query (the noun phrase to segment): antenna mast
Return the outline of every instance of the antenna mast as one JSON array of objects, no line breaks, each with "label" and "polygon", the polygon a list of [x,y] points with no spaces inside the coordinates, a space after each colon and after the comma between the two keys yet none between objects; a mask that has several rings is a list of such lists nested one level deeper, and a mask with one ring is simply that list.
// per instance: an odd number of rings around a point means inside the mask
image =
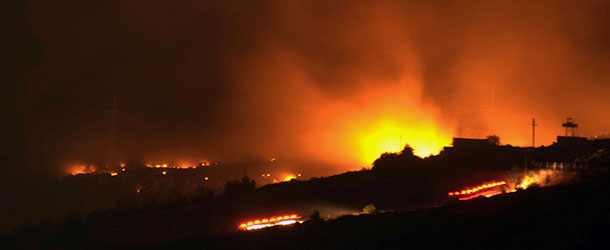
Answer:
[{"label": "antenna mast", "polygon": [[535,119],[534,117],[532,120],[532,148],[535,148],[535,127],[539,125],[537,123],[536,125]]},{"label": "antenna mast", "polygon": [[108,169],[112,171],[115,167],[114,160],[114,147],[116,134],[116,130],[117,116],[122,113],[117,107],[117,100],[116,96],[114,96],[113,103],[113,109],[106,111],[112,115],[110,136],[109,151],[109,164]]}]

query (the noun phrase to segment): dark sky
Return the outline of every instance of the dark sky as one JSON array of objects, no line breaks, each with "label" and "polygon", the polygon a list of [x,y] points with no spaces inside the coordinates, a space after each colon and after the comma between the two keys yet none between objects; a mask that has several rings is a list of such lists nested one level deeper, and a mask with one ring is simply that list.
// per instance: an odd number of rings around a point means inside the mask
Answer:
[{"label": "dark sky", "polygon": [[[375,133],[377,124],[392,124],[399,132],[382,126],[389,133],[400,134],[407,143],[417,144],[419,128],[430,134],[441,134],[434,140],[446,142],[452,136],[484,136],[497,133],[506,144],[529,145],[531,117],[539,122],[539,143],[549,144],[563,131],[560,125],[568,116],[578,118],[583,136],[610,134],[610,118],[605,114],[610,106],[609,70],[610,66],[609,1],[149,1],[97,1],[83,0],[15,2],[3,26],[8,35],[3,49],[8,56],[5,78],[9,88],[3,94],[10,120],[5,131],[13,145],[5,154],[15,159],[26,159],[17,165],[43,172],[61,173],[67,165],[87,163],[103,164],[107,156],[112,98],[116,96],[123,114],[119,117],[117,149],[122,160],[191,162],[201,160],[230,160],[245,157],[276,157],[354,163],[363,149],[352,145],[378,139],[366,137]],[[340,170],[357,169],[361,166],[345,166]],[[366,139],[352,140],[357,135]]]}]

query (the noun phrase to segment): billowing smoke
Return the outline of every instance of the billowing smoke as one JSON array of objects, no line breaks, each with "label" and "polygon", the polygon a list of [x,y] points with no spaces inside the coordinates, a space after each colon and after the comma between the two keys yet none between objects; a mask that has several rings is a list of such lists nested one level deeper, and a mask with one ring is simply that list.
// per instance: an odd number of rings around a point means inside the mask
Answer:
[{"label": "billowing smoke", "polygon": [[600,115],[610,104],[608,82],[610,37],[607,31],[610,20],[607,2],[541,1],[423,1],[182,1],[176,2],[152,1],[65,1],[61,4],[28,1],[26,11],[31,31],[43,50],[22,89],[19,105],[25,113],[30,161],[38,166],[103,163],[107,160],[110,119],[104,111],[110,109],[112,97],[117,96],[123,113],[119,118],[117,149],[119,158],[128,161],[195,162],[205,160],[229,160],[255,156],[310,162],[321,161],[335,166],[336,172],[368,166],[383,151],[397,151],[408,143],[422,156],[437,152],[455,136],[480,137],[496,133],[504,144],[530,145],[531,119],[535,117],[539,125],[537,143],[549,144],[562,132],[561,123],[566,117],[575,117],[581,125],[580,135],[589,136],[609,133],[610,118]]}]

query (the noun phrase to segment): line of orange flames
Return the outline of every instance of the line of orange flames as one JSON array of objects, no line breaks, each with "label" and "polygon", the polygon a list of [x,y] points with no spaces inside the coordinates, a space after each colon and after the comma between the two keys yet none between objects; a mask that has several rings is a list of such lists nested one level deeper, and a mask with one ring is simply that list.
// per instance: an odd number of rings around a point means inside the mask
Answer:
[{"label": "line of orange flames", "polygon": [[504,185],[507,183],[504,181],[500,181],[498,182],[492,182],[480,185],[473,188],[461,190],[462,191],[449,192],[448,194],[449,196],[466,195],[472,194],[482,190],[493,188],[499,186]]},{"label": "line of orange flames", "polygon": [[291,215],[278,216],[274,217],[261,219],[251,220],[240,224],[239,228],[242,229],[246,229],[248,226],[261,224],[268,223],[275,223],[279,222],[283,220],[296,219],[299,217],[296,213]]}]

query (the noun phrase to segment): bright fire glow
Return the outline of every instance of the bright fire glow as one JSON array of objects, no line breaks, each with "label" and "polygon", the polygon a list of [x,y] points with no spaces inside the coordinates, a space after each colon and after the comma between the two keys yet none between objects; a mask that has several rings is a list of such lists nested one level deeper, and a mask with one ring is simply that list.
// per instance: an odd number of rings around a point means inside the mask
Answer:
[{"label": "bright fire glow", "polygon": [[407,143],[414,149],[414,154],[421,157],[425,157],[434,154],[438,154],[444,146],[449,145],[450,141],[446,138],[443,138],[433,130],[428,128],[412,128],[406,124],[390,120],[380,120],[372,125],[363,133],[357,137],[361,146],[363,160],[367,162],[371,162],[378,158],[382,153],[389,152],[400,152]]},{"label": "bright fire glow", "polygon": [[110,175],[112,176],[116,176],[119,174],[116,172],[111,172]]},{"label": "bright fire glow", "polygon": [[238,227],[239,229],[244,230],[253,230],[260,229],[273,226],[284,225],[288,225],[298,223],[302,223],[301,217],[296,214],[292,214],[290,215],[286,215],[274,217],[260,219],[250,220],[246,222],[242,222]]},{"label": "bright fire glow", "polygon": [[293,175],[289,175],[285,177],[284,180],[285,181],[290,181],[294,179],[295,179],[297,178]]},{"label": "bright fire glow", "polygon": [[87,165],[76,165],[78,166],[73,166],[68,169],[68,174],[72,175],[83,174],[90,174],[95,172],[96,171],[96,167],[93,165],[85,166]]},{"label": "bright fire glow", "polygon": [[331,103],[318,110],[312,118],[315,122],[311,133],[312,137],[309,148],[334,157],[340,156],[349,164],[369,165],[386,152],[400,152],[408,143],[414,150],[414,154],[421,157],[437,154],[446,146],[450,145],[454,134],[452,121],[440,120],[439,111],[435,106],[424,103],[420,98],[420,91],[417,87],[419,79],[400,79],[398,83],[377,83],[380,87],[372,88],[355,95],[349,99]]}]

